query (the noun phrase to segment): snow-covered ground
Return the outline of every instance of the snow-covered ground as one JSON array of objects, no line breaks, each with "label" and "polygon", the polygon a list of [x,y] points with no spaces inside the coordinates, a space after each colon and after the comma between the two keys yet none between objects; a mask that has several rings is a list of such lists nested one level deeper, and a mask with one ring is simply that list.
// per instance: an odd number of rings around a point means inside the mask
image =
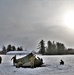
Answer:
[{"label": "snow-covered ground", "polygon": [[24,55],[30,53],[30,51],[26,50],[22,51],[11,51],[7,52],[7,55]]},{"label": "snow-covered ground", "polygon": [[[3,60],[2,59],[2,64],[0,64],[0,75],[74,75],[74,56],[72,55],[64,55],[58,56],[60,55],[55,56],[57,55],[52,56],[48,56],[36,55],[38,56],[42,58],[43,58],[44,64],[47,66],[43,67],[31,68],[16,68],[16,67],[12,65],[12,63],[11,59],[13,55],[1,55]],[[59,63],[61,59],[63,59],[65,63],[65,65],[60,65]],[[20,57],[22,56],[20,55],[21,56],[17,55],[17,58]]]}]

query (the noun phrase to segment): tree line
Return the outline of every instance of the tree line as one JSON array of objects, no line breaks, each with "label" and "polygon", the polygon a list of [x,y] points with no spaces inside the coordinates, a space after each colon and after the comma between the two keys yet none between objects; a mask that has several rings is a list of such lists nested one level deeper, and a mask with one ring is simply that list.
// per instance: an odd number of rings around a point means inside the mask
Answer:
[{"label": "tree line", "polygon": [[[39,49],[38,53],[44,55],[56,55],[69,54],[74,54],[74,49],[70,48],[67,49],[63,43],[57,42],[52,41],[54,42],[49,41],[51,40],[47,41],[47,46],[45,46],[45,41],[43,40],[41,40],[38,45],[38,49]],[[18,47],[12,46],[14,45],[9,44],[6,48],[3,44],[2,49],[2,51],[0,51],[0,54],[5,54],[10,51],[23,51],[23,50],[22,46]]]},{"label": "tree line", "polygon": [[49,41],[47,43],[47,47],[45,47],[45,43],[44,40],[41,40],[39,44],[39,48],[38,46],[39,52],[37,52],[43,55],[47,54],[47,55],[51,54],[49,55],[56,54],[54,55],[59,54],[60,55],[61,54],[65,54],[66,53],[66,49],[64,44],[59,42],[56,42],[56,44],[53,40],[53,42]]},{"label": "tree line", "polygon": [[16,47],[11,45],[10,43],[6,48],[3,44],[2,49],[2,53],[5,54],[10,51],[23,51],[23,50],[22,46],[16,48]]}]

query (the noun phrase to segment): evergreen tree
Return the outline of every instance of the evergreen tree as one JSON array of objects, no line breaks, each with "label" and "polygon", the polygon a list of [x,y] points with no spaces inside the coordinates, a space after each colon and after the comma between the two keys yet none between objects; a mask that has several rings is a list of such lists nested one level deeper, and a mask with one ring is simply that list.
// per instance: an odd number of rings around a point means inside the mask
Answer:
[{"label": "evergreen tree", "polygon": [[64,44],[57,42],[57,48],[58,54],[64,54],[65,47]]},{"label": "evergreen tree", "polygon": [[45,45],[44,47],[45,43],[44,45],[44,40],[41,40],[39,44],[40,45],[39,49],[40,47],[39,53],[43,55],[45,54]]},{"label": "evergreen tree", "polygon": [[12,48],[10,43],[7,47],[7,52],[10,51],[12,51]]},{"label": "evergreen tree", "polygon": [[20,51],[23,51],[22,45],[20,48]]},{"label": "evergreen tree", "polygon": [[23,51],[23,48],[22,47],[18,47],[17,50],[18,51]]},{"label": "evergreen tree", "polygon": [[12,51],[16,51],[16,47],[14,46],[12,46]]},{"label": "evergreen tree", "polygon": [[51,41],[48,41],[47,46],[48,44],[47,50],[47,54],[51,54],[52,52],[52,45]]},{"label": "evergreen tree", "polygon": [[57,51],[55,42],[53,40],[52,49],[52,54],[57,54]]},{"label": "evergreen tree", "polygon": [[5,46],[3,44],[2,49],[3,54],[6,54],[7,51]]}]

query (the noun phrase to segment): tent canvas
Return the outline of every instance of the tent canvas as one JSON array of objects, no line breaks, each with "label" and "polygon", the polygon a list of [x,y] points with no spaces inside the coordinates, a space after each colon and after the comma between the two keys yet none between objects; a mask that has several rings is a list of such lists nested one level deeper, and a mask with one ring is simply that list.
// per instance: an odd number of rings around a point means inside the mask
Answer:
[{"label": "tent canvas", "polygon": [[[35,55],[31,53],[28,54],[28,55],[18,59],[16,59],[16,67],[31,67],[32,66],[30,58],[31,58]],[[41,58],[37,58],[35,57],[34,63],[34,67],[37,67],[42,65],[43,64],[43,60]]]}]

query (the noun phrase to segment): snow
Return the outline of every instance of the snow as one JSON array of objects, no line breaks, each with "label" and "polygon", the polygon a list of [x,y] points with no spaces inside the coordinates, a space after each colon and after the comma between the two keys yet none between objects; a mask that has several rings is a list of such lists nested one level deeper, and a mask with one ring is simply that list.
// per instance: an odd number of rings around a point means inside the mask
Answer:
[{"label": "snow", "polygon": [[[31,68],[17,68],[14,66],[13,65],[11,59],[13,56],[14,55],[0,55],[2,58],[2,64],[0,64],[0,75],[74,75],[74,55],[56,55],[52,56],[51,54],[51,56],[47,56],[37,55],[38,56],[41,58],[43,58],[44,64],[45,65],[47,65],[43,67]],[[65,64],[66,65],[60,65],[59,63],[61,59],[64,60]],[[22,55],[17,55],[17,58],[22,57]]]},{"label": "snow", "polygon": [[7,55],[22,55],[30,53],[29,51],[25,50],[23,51],[11,51],[7,52]]}]

